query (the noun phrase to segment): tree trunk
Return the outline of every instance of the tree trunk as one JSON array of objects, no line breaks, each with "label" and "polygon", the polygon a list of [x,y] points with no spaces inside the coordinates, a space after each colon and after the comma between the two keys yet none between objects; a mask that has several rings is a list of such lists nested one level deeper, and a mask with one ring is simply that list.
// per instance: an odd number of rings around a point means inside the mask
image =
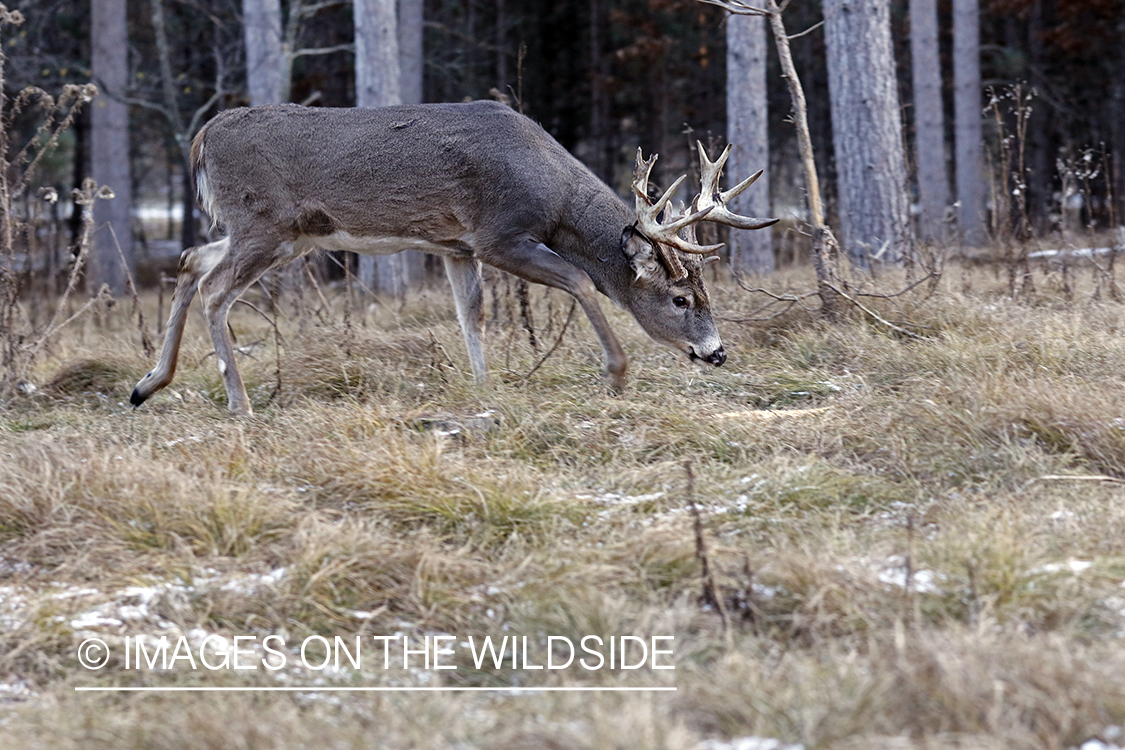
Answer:
[{"label": "tree trunk", "polygon": [[[766,85],[767,43],[765,18],[761,16],[733,15],[727,19],[727,139],[733,146],[728,165],[728,181],[733,186],[760,169],[766,170],[753,185],[734,199],[731,209],[738,214],[763,217],[771,215],[769,187],[768,99]],[[775,270],[771,230],[743,231],[731,229],[729,243],[731,269],[738,276],[747,273],[769,274]]]},{"label": "tree trunk", "polygon": [[[1114,221],[1119,226],[1125,225],[1125,44],[1119,45],[1117,58],[1114,62],[1116,70],[1112,76],[1113,84],[1109,111],[1110,117],[1113,154],[1113,170],[1112,183],[1114,194]],[[1122,5],[1117,26],[1118,39],[1125,39],[1125,5]]]},{"label": "tree trunk", "polygon": [[889,19],[889,0],[824,0],[834,150],[836,158],[842,245],[852,260],[864,265],[871,259],[898,263],[913,253],[913,232],[910,224],[901,123]]},{"label": "tree trunk", "polygon": [[[398,9],[398,32],[401,99],[402,104],[417,104],[423,102],[424,58],[423,40],[424,36],[424,0],[399,0]],[[402,255],[406,264],[405,278],[407,286],[415,286],[425,282],[427,275],[425,254],[414,251],[405,251]]]},{"label": "tree trunk", "polygon": [[910,0],[910,30],[918,180],[921,208],[920,233],[923,240],[933,243],[945,242],[945,213],[949,200],[949,184],[947,179],[941,74],[936,0]]},{"label": "tree trunk", "polygon": [[955,103],[956,188],[959,205],[958,216],[962,243],[971,246],[980,246],[986,243],[984,193],[982,177],[982,140],[979,29],[979,0],[953,0],[953,47]]},{"label": "tree trunk", "polygon": [[611,113],[611,100],[607,87],[610,71],[606,47],[609,36],[609,20],[605,0],[590,0],[590,43],[591,107],[591,138],[593,145],[593,162],[590,166],[597,176],[612,186],[614,182],[614,167]]},{"label": "tree trunk", "polygon": [[[381,107],[400,104],[402,100],[396,10],[394,0],[353,0],[353,11],[355,27],[355,52],[356,104],[360,107]],[[359,257],[359,280],[367,289],[382,295],[398,298],[404,296],[408,282],[408,263],[403,253],[373,257],[364,255]]]},{"label": "tree trunk", "polygon": [[282,103],[287,81],[283,80],[288,68],[282,48],[281,37],[281,13],[279,0],[243,0],[243,9],[247,66],[247,79],[251,105]]},{"label": "tree trunk", "polygon": [[115,199],[95,201],[94,212],[96,227],[89,256],[88,285],[91,292],[95,292],[106,283],[115,296],[124,293],[126,286],[126,274],[133,271],[131,215],[132,207],[129,150],[129,119],[126,105],[110,98],[105,91],[121,97],[125,93],[127,82],[127,53],[128,47],[125,4],[114,0],[93,0],[91,22],[92,65],[94,78],[104,90],[91,102],[91,175],[99,186],[108,185],[115,192]]},{"label": "tree trunk", "polygon": [[398,34],[401,83],[401,101],[405,104],[423,103],[423,40],[424,4],[423,0],[399,0],[398,17]]}]

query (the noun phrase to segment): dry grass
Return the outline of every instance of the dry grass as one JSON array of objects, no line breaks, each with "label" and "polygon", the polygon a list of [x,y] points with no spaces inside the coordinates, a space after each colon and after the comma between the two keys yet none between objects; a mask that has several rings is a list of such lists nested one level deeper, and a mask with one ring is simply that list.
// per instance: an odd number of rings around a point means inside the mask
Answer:
[{"label": "dry grass", "polygon": [[[597,344],[578,320],[555,356],[528,381],[522,377],[538,360],[521,331],[493,325],[488,342],[493,384],[474,387],[448,299],[433,293],[345,324],[341,306],[300,321],[282,309],[281,389],[277,392],[272,328],[241,306],[231,317],[245,355],[240,362],[258,417],[232,422],[202,328],[193,313],[176,383],[136,412],[124,403],[135,379],[148,368],[131,322],[108,315],[74,325],[41,362],[36,393],[0,408],[0,745],[32,748],[331,747],[696,748],[703,738],[772,737],[814,748],[1070,748],[1125,724],[1125,306],[1073,289],[1070,301],[1046,278],[1033,298],[1008,300],[1002,273],[955,268],[935,294],[868,302],[889,320],[910,323],[928,339],[913,341],[858,317],[830,326],[801,311],[762,323],[721,323],[731,359],[721,370],[698,369],[657,348],[619,311],[609,312],[631,355],[633,379],[625,397],[603,396]],[[143,633],[249,635],[391,635],[428,635],[675,635],[675,673],[460,668],[452,673],[385,671],[365,661],[363,671],[267,673],[126,671],[119,658],[99,673],[80,668],[75,648],[93,634],[120,648],[123,636]],[[76,694],[77,685],[334,685],[677,685],[677,693],[472,694],[268,693],[250,695]],[[700,604],[700,574],[683,467],[692,462],[713,570],[732,632],[726,638],[718,612]],[[533,291],[540,340],[554,342],[565,305]],[[714,294],[726,318],[748,314],[758,303],[728,284]],[[798,269],[771,281],[774,288],[811,285]]]}]

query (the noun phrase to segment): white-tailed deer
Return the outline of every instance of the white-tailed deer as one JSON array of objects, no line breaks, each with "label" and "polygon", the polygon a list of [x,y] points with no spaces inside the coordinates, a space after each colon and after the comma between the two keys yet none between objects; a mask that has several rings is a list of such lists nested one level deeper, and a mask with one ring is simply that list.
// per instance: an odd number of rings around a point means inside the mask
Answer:
[{"label": "white-tailed deer", "polygon": [[227,238],[183,252],[161,359],[131,393],[135,407],[172,381],[189,304],[199,289],[232,414],[250,415],[251,405],[237,368],[226,317],[233,302],[264,273],[318,248],[378,255],[413,249],[442,255],[476,380],[485,380],[481,263],[572,294],[584,310],[601,344],[610,387],[618,391],[624,386],[627,358],[597,303],[599,291],[630,312],[652,338],[697,360],[721,366],[727,357],[714,324],[701,275],[705,255],[720,247],[696,245],[690,225],[704,218],[742,228],[763,228],[777,221],[745,218],[727,212],[726,201],[753,181],[753,177],[725,193],[718,189],[719,174],[730,147],[714,165],[703,157],[703,192],[681,218],[665,210],[682,177],[655,203],[647,198],[648,176],[655,158],[637,162],[635,211],[534,122],[500,103],[480,101],[471,103],[400,106],[376,109],[307,108],[288,105],[235,109],[218,114],[195,136],[191,156],[200,202],[215,224],[225,226]]}]

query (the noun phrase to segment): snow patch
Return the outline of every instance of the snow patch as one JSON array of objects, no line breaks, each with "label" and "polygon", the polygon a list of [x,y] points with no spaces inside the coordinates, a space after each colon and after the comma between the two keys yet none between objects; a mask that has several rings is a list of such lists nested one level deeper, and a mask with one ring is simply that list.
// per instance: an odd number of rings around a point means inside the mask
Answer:
[{"label": "snow patch", "polygon": [[[726,741],[712,739],[706,740],[699,745],[697,750],[804,750],[804,746],[799,744],[789,744],[777,739],[749,736]],[[1084,746],[1082,750],[1087,750]]]}]

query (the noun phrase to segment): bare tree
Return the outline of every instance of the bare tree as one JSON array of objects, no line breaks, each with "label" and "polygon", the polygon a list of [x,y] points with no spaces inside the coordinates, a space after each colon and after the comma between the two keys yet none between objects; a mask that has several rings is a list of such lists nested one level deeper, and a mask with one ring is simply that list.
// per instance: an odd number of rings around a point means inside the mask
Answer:
[{"label": "bare tree", "polygon": [[[403,104],[418,104],[423,102],[424,40],[424,0],[399,0],[398,11],[398,32],[401,87],[401,100]],[[424,254],[416,251],[407,251],[397,256],[391,256],[394,261],[402,260],[406,267],[402,274],[408,287],[422,282],[426,277],[426,259]]]},{"label": "bare tree", "polygon": [[[735,15],[762,16],[768,18],[782,72],[792,103],[790,118],[796,129],[798,148],[806,181],[806,192],[812,236],[811,258],[817,278],[817,293],[822,303],[821,312],[826,318],[835,319],[839,312],[839,292],[836,286],[839,248],[836,238],[826,223],[808,121],[808,109],[803,87],[794,65],[789,43],[790,39],[784,24],[781,8],[775,0],[764,0],[764,7],[755,7],[742,0],[698,0],[702,2],[718,6]],[[800,36],[823,24],[822,22],[795,36]]]},{"label": "bare tree", "polygon": [[[288,99],[289,62],[282,46],[282,20],[280,0],[243,0],[243,22],[246,48],[247,80],[251,105],[282,103]],[[299,16],[298,3],[293,3],[290,8],[291,17]]]},{"label": "bare tree", "polygon": [[612,110],[612,99],[609,91],[610,67],[610,56],[607,52],[610,33],[610,24],[606,0],[590,0],[590,50],[591,106],[590,134],[594,145],[591,166],[592,170],[604,181],[613,185],[614,159],[611,116]]},{"label": "bare tree", "polygon": [[[766,66],[767,46],[765,17],[757,15],[731,15],[727,21],[727,140],[734,145],[729,162],[729,180],[733,186],[760,169],[766,170],[758,181],[735,199],[732,209],[736,213],[755,216],[771,215],[769,185],[768,99],[766,85]],[[731,269],[737,276],[747,272],[771,274],[775,268],[771,231],[731,232],[729,241]]]},{"label": "bare tree", "polygon": [[[116,296],[125,292],[127,274],[132,272],[131,182],[129,168],[129,122],[127,104],[102,92],[91,103],[92,177],[98,184],[110,187],[115,195],[114,199],[95,202],[94,206],[96,229],[92,237],[88,276],[93,292],[105,283]],[[93,0],[91,24],[92,65],[94,77],[104,91],[124,92],[127,81],[127,54],[128,46],[125,4],[116,0]]]},{"label": "bare tree", "polygon": [[958,218],[962,242],[970,246],[981,246],[986,240],[984,206],[984,187],[981,174],[982,142],[979,24],[979,0],[953,0],[954,73],[956,176],[956,190],[959,207]]},{"label": "bare tree", "polygon": [[423,32],[424,4],[423,0],[399,0],[398,13],[398,34],[401,86],[401,101],[405,104],[417,104],[423,102]]},{"label": "bare tree", "polygon": [[[356,95],[356,104],[360,107],[383,107],[402,103],[402,93],[395,0],[354,0]],[[359,279],[367,288],[387,296],[400,297],[405,294],[409,276],[409,264],[403,254],[372,257],[366,255],[359,257]]]},{"label": "bare tree", "polygon": [[870,259],[896,263],[913,255],[913,232],[910,222],[900,112],[890,31],[889,0],[824,0],[825,23],[833,133],[843,248],[852,260],[864,264]]},{"label": "bare tree", "polygon": [[918,181],[921,207],[920,234],[925,241],[939,243],[944,241],[945,211],[949,201],[949,187],[946,169],[945,140],[936,0],[910,0],[910,32]]}]

